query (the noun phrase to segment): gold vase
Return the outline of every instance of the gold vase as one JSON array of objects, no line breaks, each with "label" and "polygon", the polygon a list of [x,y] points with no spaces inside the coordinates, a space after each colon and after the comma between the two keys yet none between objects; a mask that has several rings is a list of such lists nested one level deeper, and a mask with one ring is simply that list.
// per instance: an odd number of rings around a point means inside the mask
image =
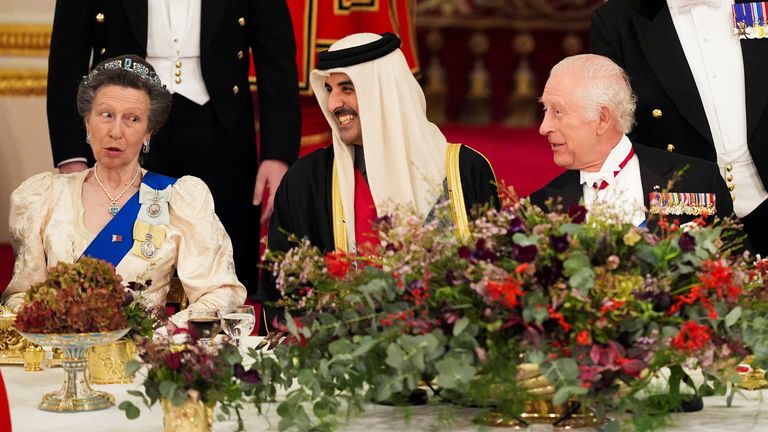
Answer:
[{"label": "gold vase", "polygon": [[165,399],[161,399],[161,404],[164,414],[163,420],[164,428],[164,432],[210,432],[212,428],[212,408],[206,406],[195,396],[191,394],[181,406],[174,406],[171,401]]},{"label": "gold vase", "polygon": [[[524,429],[531,424],[549,424],[556,428],[568,429],[585,428],[595,428],[603,423],[594,413],[591,409],[585,407],[577,400],[571,400],[561,405],[556,405],[551,402],[556,389],[554,385],[540,372],[538,364],[525,363],[518,366],[517,381],[531,397],[520,414],[515,417],[509,416],[499,411],[493,410],[480,415],[474,419],[475,423],[487,426]],[[499,394],[499,398],[504,396]]]},{"label": "gold vase", "polygon": [[15,321],[16,315],[7,308],[0,305],[0,365],[7,364],[25,364],[24,355],[25,351],[30,345],[29,341],[20,335],[15,328]]},{"label": "gold vase", "polygon": [[122,339],[108,344],[95,346],[90,348],[87,353],[91,382],[95,384],[127,384],[133,382],[133,375],[127,375],[125,368],[127,362],[134,358],[136,351],[136,346],[133,341],[125,339]]}]

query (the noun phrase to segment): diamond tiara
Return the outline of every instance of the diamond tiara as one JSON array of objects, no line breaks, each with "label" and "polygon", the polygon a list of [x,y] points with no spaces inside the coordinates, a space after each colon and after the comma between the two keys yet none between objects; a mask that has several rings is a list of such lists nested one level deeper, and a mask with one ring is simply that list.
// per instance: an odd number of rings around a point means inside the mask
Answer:
[{"label": "diamond tiara", "polygon": [[88,75],[83,77],[84,84],[87,84],[96,75],[104,70],[111,70],[122,69],[133,73],[137,75],[141,78],[147,80],[156,85],[157,85],[165,90],[165,85],[163,85],[156,73],[152,71],[144,64],[135,62],[129,58],[123,59],[115,59],[107,62],[91,71]]}]

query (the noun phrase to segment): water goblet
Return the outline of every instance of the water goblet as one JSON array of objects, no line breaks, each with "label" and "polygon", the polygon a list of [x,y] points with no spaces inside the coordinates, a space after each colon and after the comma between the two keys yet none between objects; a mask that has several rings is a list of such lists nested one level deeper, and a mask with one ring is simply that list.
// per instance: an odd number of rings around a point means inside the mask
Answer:
[{"label": "water goblet", "polygon": [[239,306],[229,307],[221,309],[221,315],[224,322],[224,329],[227,335],[234,339],[237,347],[241,347],[243,338],[251,334],[254,328],[256,320],[254,307],[250,305],[243,305]]}]

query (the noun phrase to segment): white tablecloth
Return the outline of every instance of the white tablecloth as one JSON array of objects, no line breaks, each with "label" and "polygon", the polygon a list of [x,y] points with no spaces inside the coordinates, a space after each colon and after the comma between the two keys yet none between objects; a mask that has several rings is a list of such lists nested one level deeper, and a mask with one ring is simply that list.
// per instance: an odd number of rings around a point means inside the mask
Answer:
[{"label": "white tablecloth", "polygon": [[[157,403],[150,412],[139,400],[128,395],[125,391],[141,387],[138,380],[132,384],[118,385],[92,386],[97,389],[114,394],[116,401],[116,406],[105,410],[75,413],[55,413],[43,411],[37,408],[43,394],[60,388],[65,372],[60,368],[48,368],[41,372],[25,372],[21,366],[1,366],[1,370],[8,392],[11,411],[13,432],[55,431],[90,432],[127,431],[162,431],[162,410]],[[426,406],[410,408],[409,422],[405,422],[404,409],[370,405],[363,415],[352,418],[348,424],[341,426],[343,431],[388,432],[397,431],[466,431],[489,430],[472,425],[471,418],[481,410],[459,407],[434,401]],[[768,403],[763,402],[763,397],[768,395],[768,391],[758,392],[747,392],[736,396],[732,407],[727,408],[723,397],[705,398],[705,408],[702,412],[672,415],[670,419],[672,425],[664,430],[672,432],[689,432],[710,431],[725,432],[768,431]],[[277,426],[279,418],[275,412],[275,404],[267,407],[266,417],[259,416],[254,408],[248,406],[243,414],[248,431],[278,430]],[[140,407],[142,412],[138,419],[128,421],[123,411],[116,408],[123,400],[130,400]],[[214,431],[231,431],[235,429],[235,420],[224,422],[214,421]],[[552,431],[551,426],[537,425],[527,429],[533,432]],[[253,345],[256,338],[252,338],[246,345]]]}]

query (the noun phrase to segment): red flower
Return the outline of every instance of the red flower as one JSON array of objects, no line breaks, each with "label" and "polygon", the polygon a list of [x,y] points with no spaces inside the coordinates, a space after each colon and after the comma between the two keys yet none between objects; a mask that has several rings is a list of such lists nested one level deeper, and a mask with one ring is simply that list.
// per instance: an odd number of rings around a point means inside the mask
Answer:
[{"label": "red flower", "polygon": [[492,281],[488,281],[487,288],[488,293],[493,301],[497,301],[501,300],[503,305],[509,308],[513,308],[519,305],[519,296],[523,296],[523,292],[521,288],[522,282],[511,277],[507,277],[503,283]]},{"label": "red flower", "polygon": [[675,347],[679,350],[689,352],[702,349],[710,340],[710,335],[707,326],[697,324],[695,321],[689,321],[684,324],[679,332],[672,342]]},{"label": "red flower", "polygon": [[592,343],[590,334],[587,330],[583,330],[578,334],[577,339],[577,343],[581,345],[591,345],[591,342]]},{"label": "red flower", "polygon": [[343,252],[328,252],[325,256],[326,265],[330,274],[335,278],[340,279],[346,276],[352,263],[348,255]]},{"label": "red flower", "polygon": [[557,321],[559,325],[563,328],[563,330],[567,332],[571,330],[571,325],[566,321],[562,313],[556,312],[551,306],[547,306],[548,311],[550,319],[553,319]]},{"label": "red flower", "polygon": [[178,370],[181,366],[181,359],[182,357],[181,352],[171,352],[166,358],[166,364],[170,370]]}]

